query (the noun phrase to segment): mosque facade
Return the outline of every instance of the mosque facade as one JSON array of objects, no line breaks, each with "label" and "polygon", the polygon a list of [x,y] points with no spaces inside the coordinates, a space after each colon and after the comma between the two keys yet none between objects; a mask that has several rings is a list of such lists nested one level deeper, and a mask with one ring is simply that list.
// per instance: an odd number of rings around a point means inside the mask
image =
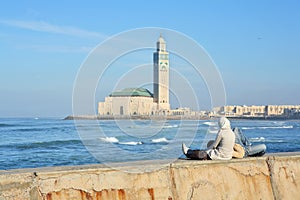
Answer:
[{"label": "mosque facade", "polygon": [[98,102],[98,115],[103,116],[121,116],[144,115],[168,115],[172,112],[170,111],[169,94],[169,54],[166,48],[166,43],[161,34],[156,44],[156,50],[153,54],[153,94],[148,90],[144,88],[126,88],[122,90],[112,92],[108,97],[106,97],[104,102]]}]

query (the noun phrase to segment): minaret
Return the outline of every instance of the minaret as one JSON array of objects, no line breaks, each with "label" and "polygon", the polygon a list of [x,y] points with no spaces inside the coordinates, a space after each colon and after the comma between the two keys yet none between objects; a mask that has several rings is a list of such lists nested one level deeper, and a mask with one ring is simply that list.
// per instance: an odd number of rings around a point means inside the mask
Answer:
[{"label": "minaret", "polygon": [[154,80],[153,89],[154,97],[154,101],[158,106],[158,110],[168,110],[170,109],[169,98],[169,54],[166,50],[166,43],[162,36],[161,34],[157,43],[157,49],[155,53],[154,51],[153,57],[154,67],[153,72]]}]

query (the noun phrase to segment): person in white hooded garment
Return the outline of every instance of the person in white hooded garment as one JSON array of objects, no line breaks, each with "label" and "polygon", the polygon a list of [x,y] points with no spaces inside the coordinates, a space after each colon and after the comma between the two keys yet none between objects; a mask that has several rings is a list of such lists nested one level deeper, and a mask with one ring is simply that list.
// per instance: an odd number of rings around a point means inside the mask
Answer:
[{"label": "person in white hooded garment", "polygon": [[206,159],[217,160],[228,160],[232,158],[233,151],[233,147],[235,143],[235,135],[231,128],[229,120],[225,117],[221,117],[218,123],[220,129],[219,130],[215,140],[214,141],[208,148],[207,150],[192,150],[186,147],[186,146],[183,142],[182,147],[183,153],[189,158],[193,159],[208,160]]}]

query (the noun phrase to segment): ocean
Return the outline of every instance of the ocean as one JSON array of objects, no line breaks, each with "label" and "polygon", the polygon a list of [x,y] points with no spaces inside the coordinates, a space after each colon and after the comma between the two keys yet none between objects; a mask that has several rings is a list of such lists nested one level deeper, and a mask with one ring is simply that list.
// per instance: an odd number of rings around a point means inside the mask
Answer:
[{"label": "ocean", "polygon": [[[142,160],[160,160],[164,159],[175,160],[182,156],[181,147],[182,141],[193,148],[205,148],[207,141],[215,138],[218,129],[216,121],[200,120],[178,120],[162,121],[140,120],[124,120],[120,121],[108,120],[99,121],[95,120],[80,120],[76,121],[51,118],[0,118],[0,170],[14,169],[19,168],[31,168],[51,166],[84,165],[83,164],[109,163]],[[232,127],[239,127],[250,140],[254,144],[264,143],[267,147],[267,153],[282,152],[295,152],[300,151],[300,121],[280,121],[246,120],[231,120]]]}]

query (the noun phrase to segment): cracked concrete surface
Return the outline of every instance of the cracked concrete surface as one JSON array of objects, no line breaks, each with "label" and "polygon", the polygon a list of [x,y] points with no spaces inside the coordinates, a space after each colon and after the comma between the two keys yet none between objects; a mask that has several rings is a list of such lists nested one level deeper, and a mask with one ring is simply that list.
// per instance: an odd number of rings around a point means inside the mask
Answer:
[{"label": "cracked concrete surface", "polygon": [[[102,165],[81,166],[75,167],[63,167],[11,170],[7,171],[3,170],[0,173],[0,200],[13,199],[34,199],[38,200],[47,199],[80,199],[84,200],[99,199],[113,199],[122,200],[126,199],[130,200],[139,199],[164,199],[171,200],[194,199],[297,199],[300,195],[300,153],[289,155],[269,155],[264,157],[256,158],[239,159],[228,161],[202,161],[180,160],[167,166],[162,167],[155,171],[149,171],[142,173],[130,173],[123,167],[116,169],[109,168]],[[151,165],[151,161],[141,161],[140,164],[145,165]],[[127,163],[129,169],[131,165]]]}]

